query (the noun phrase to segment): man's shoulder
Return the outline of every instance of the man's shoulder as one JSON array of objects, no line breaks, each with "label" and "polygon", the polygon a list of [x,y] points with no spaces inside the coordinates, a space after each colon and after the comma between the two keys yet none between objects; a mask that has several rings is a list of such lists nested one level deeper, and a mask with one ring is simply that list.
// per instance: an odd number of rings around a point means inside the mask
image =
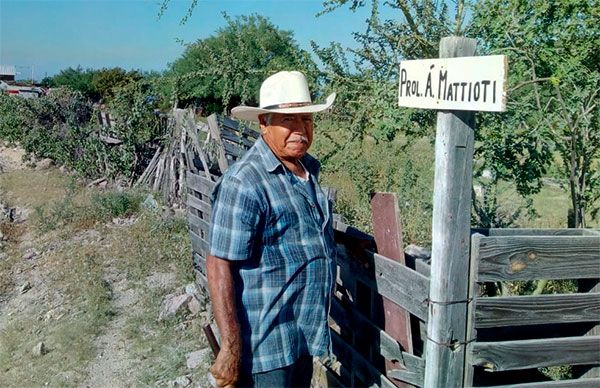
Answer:
[{"label": "man's shoulder", "polygon": [[257,178],[264,174],[266,171],[263,161],[260,155],[253,146],[237,161],[229,167],[223,176],[223,179],[234,179],[243,182],[255,182]]}]

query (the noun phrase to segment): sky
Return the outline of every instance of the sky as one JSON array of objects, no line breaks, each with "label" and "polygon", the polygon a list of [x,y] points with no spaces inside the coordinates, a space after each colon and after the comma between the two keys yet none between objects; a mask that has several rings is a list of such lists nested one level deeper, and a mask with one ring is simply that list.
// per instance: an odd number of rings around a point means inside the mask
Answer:
[{"label": "sky", "polygon": [[163,16],[158,18],[161,0],[0,0],[0,65],[16,65],[17,79],[31,78],[31,72],[38,81],[45,76],[51,76],[68,67],[98,68],[118,66],[128,70],[134,69],[163,71],[182,54],[185,48],[183,43],[189,43],[212,36],[217,29],[225,24],[222,12],[235,16],[255,13],[267,17],[279,28],[292,31],[299,46],[311,52],[310,41],[314,40],[320,45],[327,45],[333,41],[341,43],[345,47],[354,46],[352,32],[364,31],[369,10],[362,9],[354,13],[346,7],[316,18],[316,14],[322,10],[322,0],[199,0],[196,8],[186,24],[181,25],[180,21],[186,14],[191,0],[171,0]]}]

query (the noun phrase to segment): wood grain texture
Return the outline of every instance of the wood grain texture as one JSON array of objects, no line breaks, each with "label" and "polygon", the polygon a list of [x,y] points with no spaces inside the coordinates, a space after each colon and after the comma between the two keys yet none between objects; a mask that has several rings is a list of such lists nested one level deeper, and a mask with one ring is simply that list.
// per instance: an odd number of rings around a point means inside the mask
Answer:
[{"label": "wood grain texture", "polygon": [[600,379],[596,378],[591,379],[578,379],[555,381],[548,381],[532,383],[524,383],[516,385],[498,385],[492,386],[495,388],[547,388],[545,387],[554,388],[564,388],[574,387],[581,388],[596,388],[600,387]]},{"label": "wood grain texture", "polygon": [[479,250],[480,258],[478,278],[479,282],[525,280],[552,279],[595,278],[600,274],[600,236],[508,236],[504,237],[488,237],[482,238]]},{"label": "wood grain texture", "polygon": [[472,233],[479,233],[485,236],[493,237],[494,236],[580,236],[585,234],[586,230],[584,229],[567,229],[537,228],[473,228]]},{"label": "wood grain texture", "polygon": [[485,298],[478,298],[476,302],[475,323],[476,328],[482,328],[541,324],[600,321],[600,293],[587,293],[585,294],[561,294],[530,296],[516,296]]},{"label": "wood grain texture", "polygon": [[338,245],[337,256],[338,264],[347,276],[351,276],[360,281],[381,295],[401,306],[420,319],[425,321],[427,317],[427,300],[429,289],[429,279],[415,271],[383,256],[367,251],[368,263],[361,263],[349,254],[343,245]]},{"label": "wood grain texture", "polygon": [[[427,341],[425,346],[426,366],[424,386],[429,387],[457,387],[463,385],[465,353],[463,344],[466,336],[466,303],[453,303],[467,299],[470,243],[470,225],[475,113],[467,111],[440,111],[437,116],[432,232],[431,286],[428,313]],[[476,40],[458,37],[445,37],[440,40],[440,58],[470,56],[475,54]]]},{"label": "wood grain texture", "polygon": [[475,311],[476,306],[475,301],[476,296],[479,295],[479,286],[476,280],[477,277],[478,261],[480,241],[484,236],[478,233],[476,233],[471,236],[470,265],[468,277],[468,299],[473,301],[467,305],[467,321],[466,338],[465,342],[467,343],[465,351],[464,371],[463,386],[471,386],[473,382],[474,372],[472,361],[473,354],[472,353],[474,342],[473,342],[477,335],[475,327]]},{"label": "wood grain texture", "polygon": [[397,360],[402,369],[396,369],[394,373],[387,375],[414,385],[421,386],[423,382],[423,377],[425,364],[423,359],[403,351],[401,344],[359,312],[356,308],[347,308],[336,298],[332,299],[330,316],[343,331],[348,332],[359,332],[364,333],[365,329],[375,334],[378,355],[379,354],[388,360]]},{"label": "wood grain texture", "polygon": [[584,337],[571,337],[514,341],[492,342],[476,342],[473,347],[473,363],[493,371],[500,371],[536,368],[560,365],[573,365],[596,364],[600,363],[600,336],[586,336]]},{"label": "wood grain texture", "polygon": [[225,151],[221,137],[220,126],[218,120],[217,114],[211,114],[207,119],[209,129],[209,133],[213,141],[217,144],[218,150],[218,164],[222,175],[226,171],[229,165],[229,162],[226,156]]},{"label": "wood grain texture", "polygon": [[205,177],[193,173],[188,171],[186,175],[186,179],[188,187],[189,188],[201,193],[209,198],[212,194],[212,192],[216,183],[211,181]]},{"label": "wood grain texture", "polygon": [[209,252],[209,246],[208,242],[207,242],[197,234],[194,232],[190,230],[190,237],[192,248],[193,251],[203,258],[207,257],[207,256]]},{"label": "wood grain texture", "polygon": [[[373,231],[378,253],[405,266],[405,260],[402,236],[402,226],[396,193],[375,193],[371,198],[371,207]],[[408,353],[413,353],[413,346],[409,312],[393,302],[386,298],[381,298],[382,312],[379,317],[373,317],[375,322],[382,323],[386,333],[399,342]],[[386,359],[386,372],[398,368],[394,361]],[[400,387],[406,387],[406,384],[396,383]]]},{"label": "wood grain texture", "polygon": [[187,199],[187,204],[188,208],[192,208],[209,216],[211,212],[211,205],[203,200],[199,199],[195,196],[190,194],[188,194]]},{"label": "wood grain texture", "polygon": [[355,374],[365,383],[370,387],[376,387],[395,388],[396,386],[386,377],[382,374],[374,367],[359,353],[344,341],[335,331],[331,331],[331,336],[334,352],[343,365],[351,365],[351,371]]}]

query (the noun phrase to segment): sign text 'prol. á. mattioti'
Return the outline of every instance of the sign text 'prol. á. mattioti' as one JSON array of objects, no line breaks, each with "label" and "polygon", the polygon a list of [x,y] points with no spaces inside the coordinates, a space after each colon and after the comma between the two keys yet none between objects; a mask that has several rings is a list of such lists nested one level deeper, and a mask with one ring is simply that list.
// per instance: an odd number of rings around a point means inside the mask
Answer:
[{"label": "sign text 'prol. \u00e1. mattioti'", "polygon": [[506,80],[507,64],[505,56],[496,56],[470,57],[404,61],[400,62],[399,87],[399,105],[407,107],[448,110],[497,111],[504,111],[506,106],[506,94],[505,90]]}]

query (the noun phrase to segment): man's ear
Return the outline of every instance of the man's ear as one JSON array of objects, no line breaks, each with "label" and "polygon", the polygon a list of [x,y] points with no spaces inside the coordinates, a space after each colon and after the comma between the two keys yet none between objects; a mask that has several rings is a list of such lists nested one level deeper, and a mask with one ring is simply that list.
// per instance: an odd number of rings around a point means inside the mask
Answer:
[{"label": "man's ear", "polygon": [[264,115],[260,115],[258,116],[259,122],[259,126],[261,130],[261,133],[264,134],[266,133],[266,129],[267,127]]}]

